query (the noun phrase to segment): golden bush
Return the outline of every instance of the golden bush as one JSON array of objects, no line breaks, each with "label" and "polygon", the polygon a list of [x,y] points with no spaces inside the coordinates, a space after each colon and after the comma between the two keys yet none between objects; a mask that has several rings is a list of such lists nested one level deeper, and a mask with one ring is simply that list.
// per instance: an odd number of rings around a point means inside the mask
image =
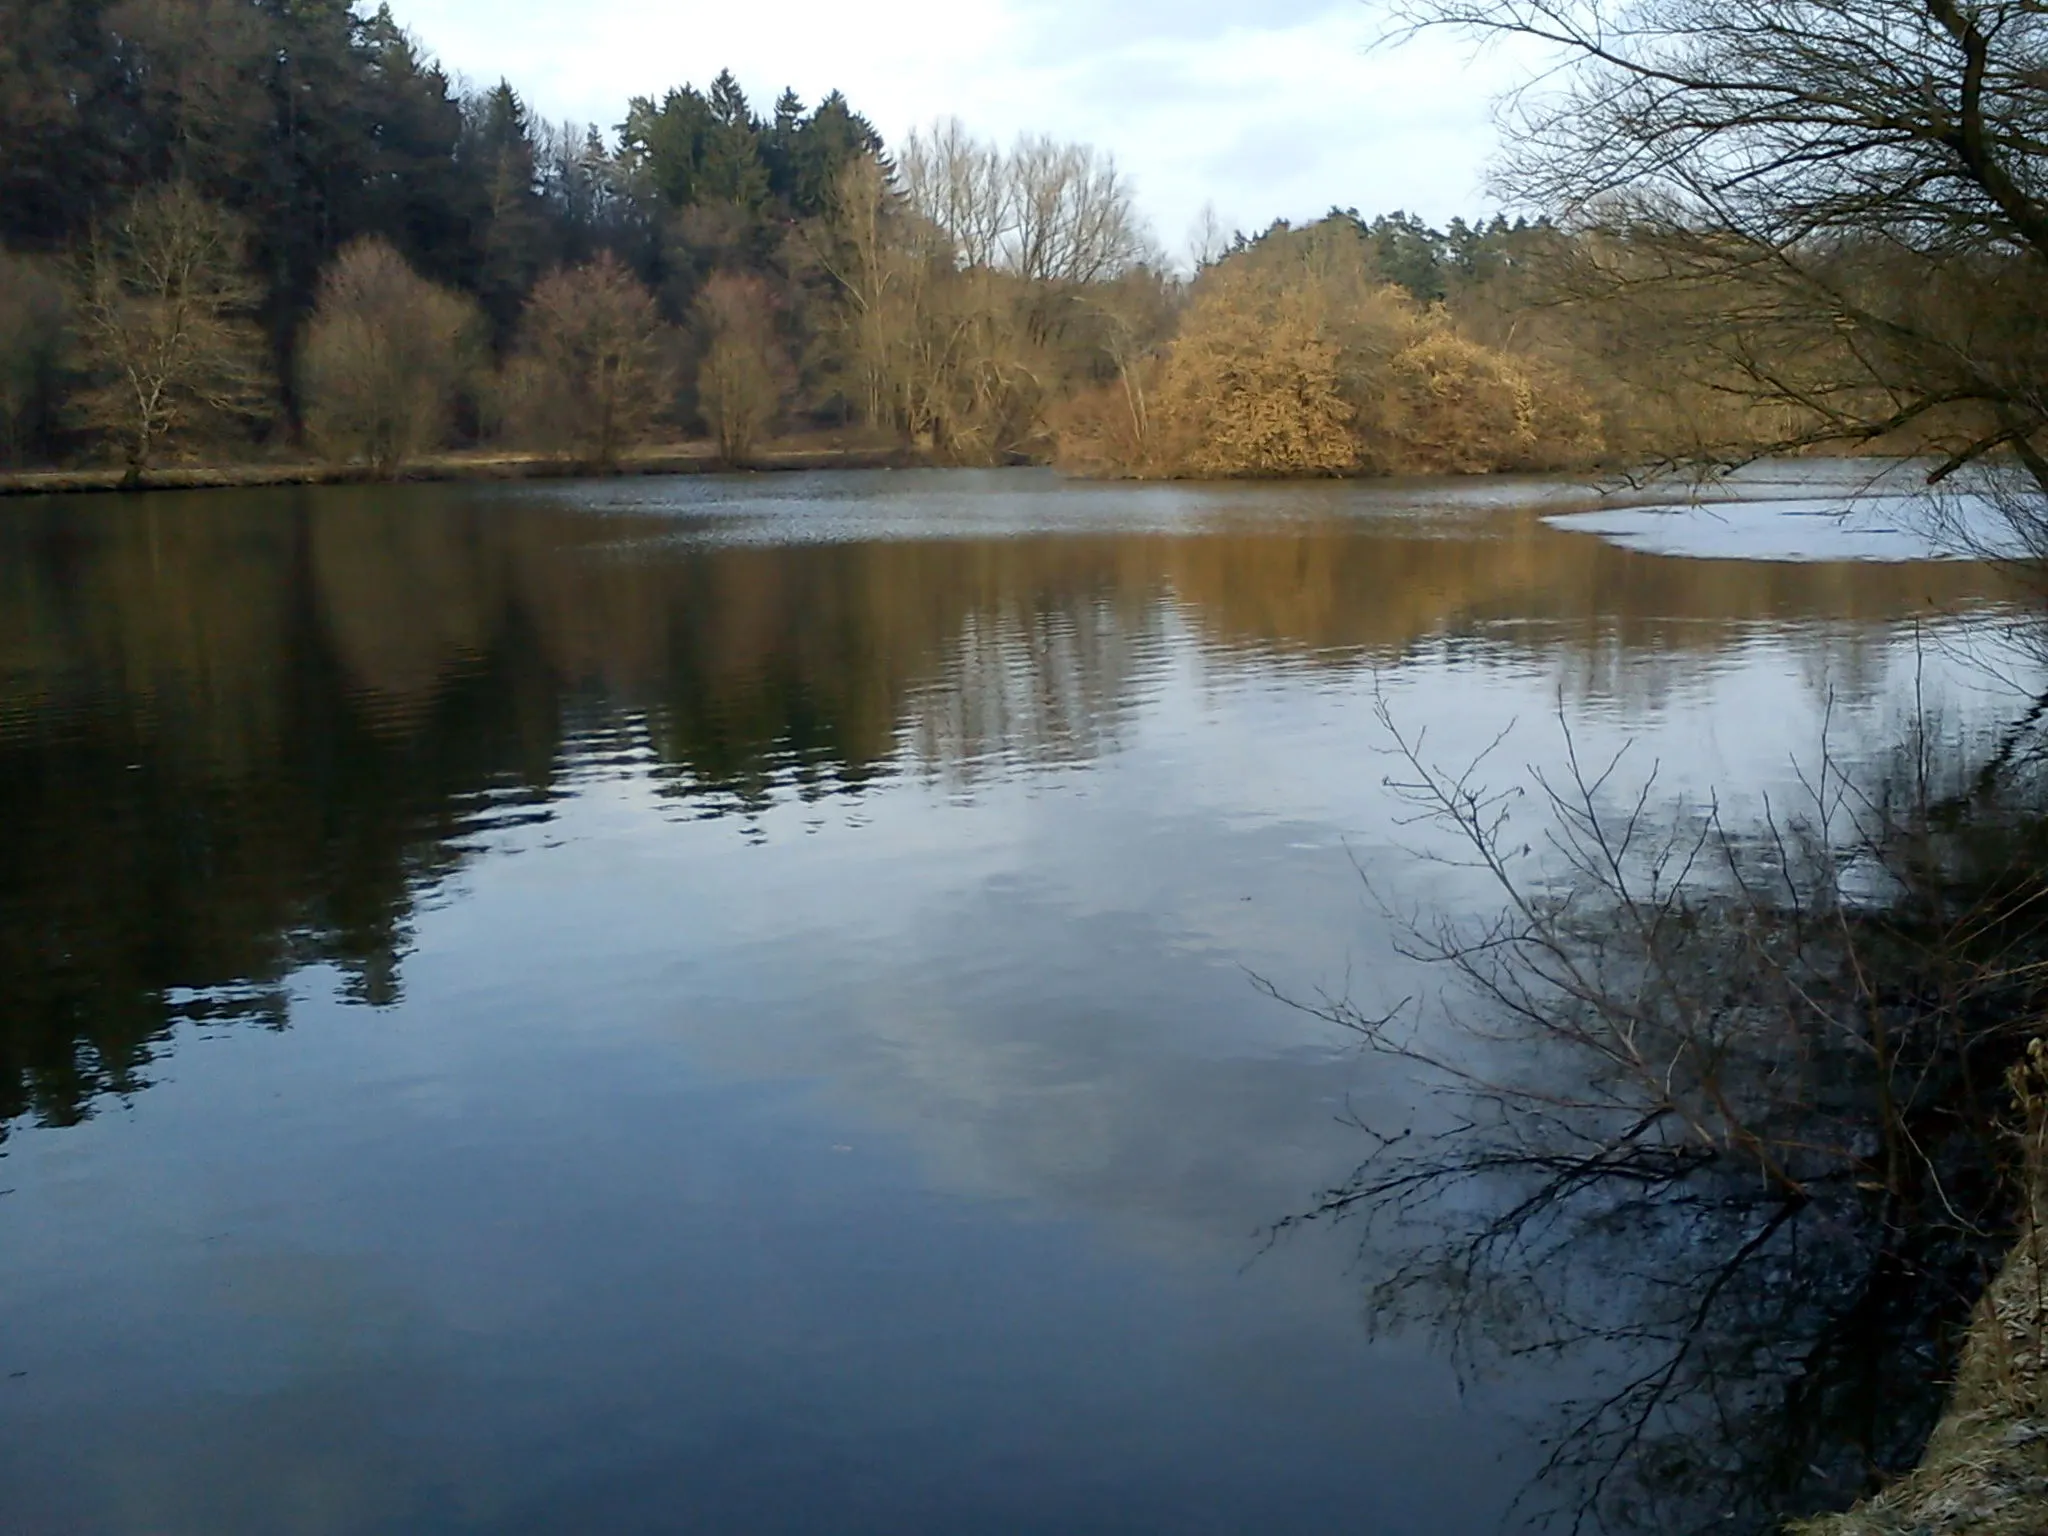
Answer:
[{"label": "golden bush", "polygon": [[1196,299],[1166,360],[1156,408],[1162,424],[1186,444],[1174,468],[1198,476],[1276,475],[1299,476],[1342,473],[1356,467],[1359,447],[1351,425],[1357,413],[1341,387],[1341,355],[1314,292],[1304,287],[1270,288],[1248,271],[1214,285]]},{"label": "golden bush", "polygon": [[1599,452],[1599,423],[1584,395],[1553,370],[1462,335],[1441,307],[1427,308],[1376,277],[1363,241],[1345,227],[1327,224],[1270,238],[1208,270],[1197,283],[1176,336],[1150,371],[1126,371],[1123,380],[1072,400],[1054,419],[1061,463],[1082,473],[1205,477],[1477,472],[1558,467],[1586,461]]}]

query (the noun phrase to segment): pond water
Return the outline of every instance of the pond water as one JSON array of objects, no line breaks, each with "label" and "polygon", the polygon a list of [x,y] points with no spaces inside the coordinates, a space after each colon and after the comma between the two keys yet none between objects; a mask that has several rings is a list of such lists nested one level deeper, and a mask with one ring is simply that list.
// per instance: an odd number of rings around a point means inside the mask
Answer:
[{"label": "pond water", "polygon": [[1991,575],[1962,563],[1664,559],[1543,521],[1575,498],[1540,484],[1092,488],[1021,470],[187,494],[0,504],[0,1525],[20,1533],[471,1531],[1500,1531],[1528,1523],[1523,1496],[1583,1365],[1545,1358],[1464,1372],[1429,1330],[1375,1328],[1353,1232],[1315,1227],[1267,1238],[1360,1160],[1359,1118],[1410,1110],[1416,1085],[1255,983],[1387,1003],[1428,987],[1359,877],[1419,908],[1485,901],[1466,871],[1426,861],[1394,795],[1376,701],[1447,764],[1473,757],[1508,726],[1499,772],[1557,759],[1562,731],[1681,792],[1738,806],[1791,790],[1821,735],[1877,753],[1931,689],[1956,719],[2001,709],[1964,654],[2002,618]]}]

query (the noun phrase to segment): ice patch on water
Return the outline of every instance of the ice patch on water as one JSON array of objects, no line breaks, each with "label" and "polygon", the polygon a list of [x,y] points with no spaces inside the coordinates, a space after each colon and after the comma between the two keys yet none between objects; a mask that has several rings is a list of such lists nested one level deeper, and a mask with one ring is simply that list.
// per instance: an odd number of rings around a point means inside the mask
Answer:
[{"label": "ice patch on water", "polygon": [[1902,562],[1970,558],[1969,546],[1996,548],[2009,540],[1995,505],[1981,497],[1948,497],[1937,506],[1924,497],[1890,495],[1858,498],[1770,498],[1723,500],[1630,507],[1553,515],[1544,520],[1555,528],[1595,535],[1625,549],[1664,556],[1787,562],[1863,561]]}]

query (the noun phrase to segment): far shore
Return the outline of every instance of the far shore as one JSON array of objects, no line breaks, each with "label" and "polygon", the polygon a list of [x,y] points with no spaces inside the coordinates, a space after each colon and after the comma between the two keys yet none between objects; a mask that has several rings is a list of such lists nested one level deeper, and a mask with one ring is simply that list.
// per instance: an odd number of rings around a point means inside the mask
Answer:
[{"label": "far shore", "polygon": [[[377,476],[363,464],[284,456],[233,461],[169,463],[152,469],[135,484],[118,464],[0,472],[0,499],[54,494],[446,482],[508,482],[554,479],[761,473],[842,469],[909,469],[938,467],[944,462],[916,446],[823,434],[772,440],[738,463],[721,458],[714,441],[696,440],[634,448],[607,466],[567,456],[487,448],[443,452],[408,461],[395,476]],[[1308,477],[1322,483],[1352,479],[1394,483],[1422,481],[1515,480],[1596,490],[1600,506],[1624,506],[1669,490],[1671,469],[1620,471],[1611,466],[1586,466],[1572,471],[1509,471]],[[1855,453],[1821,448],[1784,456],[1791,460],[1908,462],[1917,456],[1910,448],[1860,445]],[[1181,478],[1108,476],[1066,469],[1075,478],[1125,484],[1173,483]],[[1713,481],[1702,483],[1677,475],[1696,495],[1712,499]],[[1191,483],[1274,483],[1264,477],[1244,476]]]},{"label": "far shore", "polygon": [[120,465],[0,473],[0,497],[80,493],[453,481],[514,481],[557,478],[796,471],[818,469],[920,467],[929,461],[913,449],[886,445],[796,441],[769,443],[740,463],[725,462],[712,442],[690,442],[631,450],[614,465],[601,467],[561,456],[474,449],[426,456],[406,464],[395,477],[379,478],[359,464],[300,459],[171,464],[151,469],[139,483],[129,483]]}]

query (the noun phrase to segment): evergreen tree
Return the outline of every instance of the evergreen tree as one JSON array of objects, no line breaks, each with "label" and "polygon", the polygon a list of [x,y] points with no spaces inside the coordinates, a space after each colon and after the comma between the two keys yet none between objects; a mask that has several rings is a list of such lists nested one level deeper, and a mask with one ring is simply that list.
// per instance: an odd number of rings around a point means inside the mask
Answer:
[{"label": "evergreen tree", "polygon": [[713,83],[709,97],[688,86],[669,92],[658,108],[647,98],[634,99],[622,128],[621,154],[637,185],[659,197],[669,211],[731,204],[752,215],[764,209],[770,193],[768,166],[763,157],[763,132],[735,78],[724,70]]},{"label": "evergreen tree", "polygon": [[758,127],[744,92],[729,69],[723,69],[713,81],[707,100],[713,118],[723,129],[753,132]]},{"label": "evergreen tree", "polygon": [[470,106],[464,152],[481,191],[474,289],[501,342],[509,336],[527,292],[551,260],[548,223],[539,185],[538,155],[525,106],[508,82],[502,82]]},{"label": "evergreen tree", "polygon": [[1446,292],[1444,269],[1446,238],[1414,215],[1398,210],[1392,214],[1376,217],[1367,228],[1377,269],[1386,280],[1400,286],[1422,303],[1441,302]]},{"label": "evergreen tree", "polygon": [[849,165],[864,157],[880,157],[884,149],[883,139],[867,119],[853,111],[842,93],[834,90],[798,129],[792,160],[788,198],[792,210],[798,217],[819,217],[830,209],[833,191]]},{"label": "evergreen tree", "polygon": [[95,116],[107,101],[110,69],[101,25],[104,0],[0,0],[0,240],[13,246],[54,247],[83,224],[98,188],[118,173],[118,161]]},{"label": "evergreen tree", "polygon": [[799,144],[805,125],[805,106],[795,90],[786,88],[777,99],[772,121],[764,136],[762,154],[768,171],[770,192],[786,207],[793,207]]},{"label": "evergreen tree", "polygon": [[466,169],[461,160],[464,128],[462,108],[444,71],[421,55],[415,43],[395,22],[385,5],[362,23],[358,41],[363,64],[362,99],[375,145],[369,183],[352,233],[378,233],[392,242],[422,274],[446,285],[474,277],[469,243],[473,227]]},{"label": "evergreen tree", "polygon": [[707,101],[714,128],[706,137],[705,152],[700,168],[700,199],[704,203],[728,203],[748,213],[758,213],[766,203],[770,192],[768,170],[762,154],[762,132],[743,91],[729,70],[722,70],[713,82]]},{"label": "evergreen tree", "polygon": [[657,106],[649,97],[633,98],[621,128],[620,158],[642,199],[657,200],[671,210],[692,206],[701,200],[701,170],[711,132],[715,126],[709,103],[692,85],[671,90]]}]

